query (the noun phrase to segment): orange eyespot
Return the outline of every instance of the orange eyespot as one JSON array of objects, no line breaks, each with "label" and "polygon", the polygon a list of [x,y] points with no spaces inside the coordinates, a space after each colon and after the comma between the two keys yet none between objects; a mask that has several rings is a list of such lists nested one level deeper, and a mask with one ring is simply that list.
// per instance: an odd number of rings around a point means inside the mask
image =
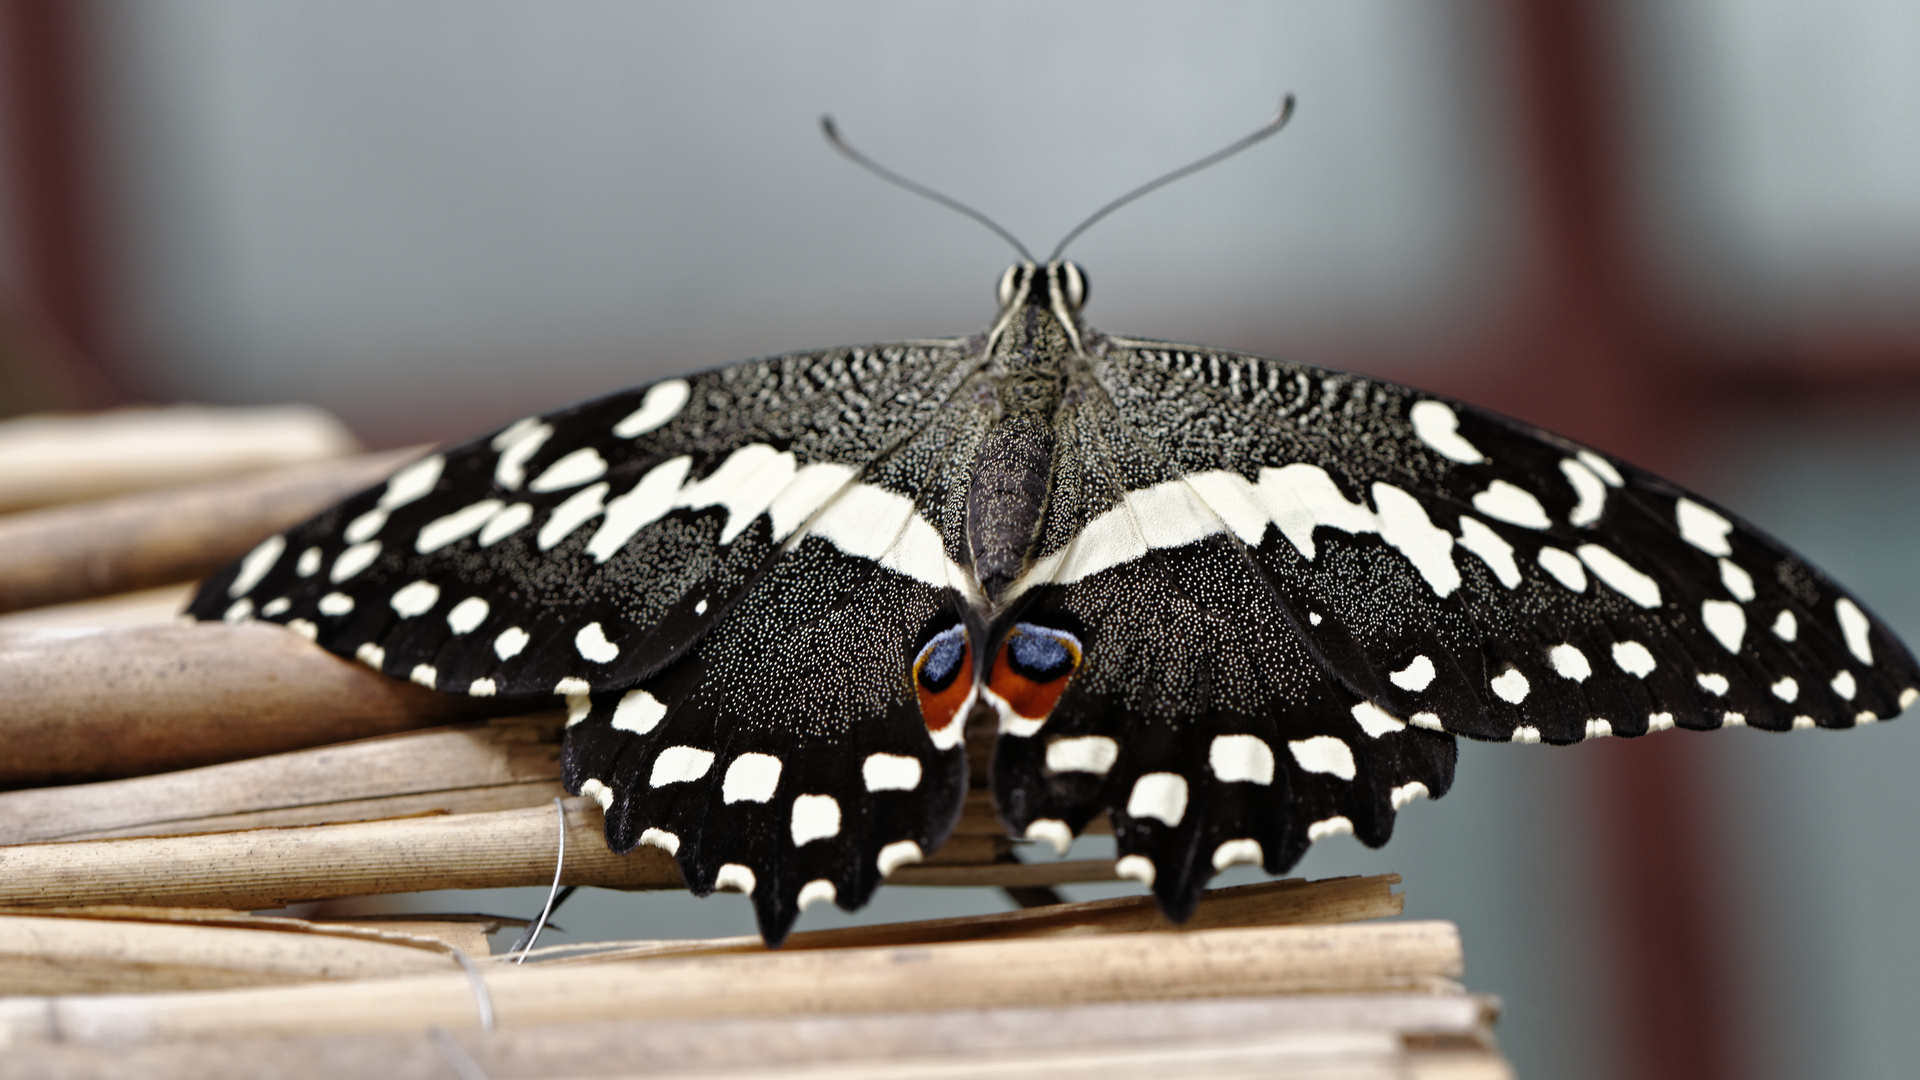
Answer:
[{"label": "orange eyespot", "polygon": [[972,687],[972,662],[970,646],[964,625],[957,624],[937,635],[924,646],[912,664],[913,678],[923,718],[929,730],[942,731],[952,723],[967,700]]},{"label": "orange eyespot", "polygon": [[1077,637],[1065,631],[1019,622],[1009,633],[995,658],[987,687],[1021,717],[1041,720],[1051,712],[1082,660],[1082,646]]}]

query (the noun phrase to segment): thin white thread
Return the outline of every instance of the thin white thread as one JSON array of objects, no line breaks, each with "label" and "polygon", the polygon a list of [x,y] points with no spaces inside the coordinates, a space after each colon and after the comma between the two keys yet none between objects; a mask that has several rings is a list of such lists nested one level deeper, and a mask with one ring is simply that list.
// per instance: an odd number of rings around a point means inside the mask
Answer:
[{"label": "thin white thread", "polygon": [[464,952],[456,947],[449,946],[452,955],[465,971],[475,996],[482,1029],[489,1032],[495,1030],[494,1012],[489,991],[476,965]]},{"label": "thin white thread", "polygon": [[557,795],[553,800],[558,816],[558,850],[555,873],[545,905],[523,947],[517,950],[516,964],[523,964],[527,954],[532,950],[553,909],[560,885],[564,863],[566,839],[566,825],[564,803]]},{"label": "thin white thread", "polygon": [[489,1080],[488,1074],[450,1035],[445,1029],[436,1024],[428,1027],[428,1036],[447,1063],[462,1080]]}]

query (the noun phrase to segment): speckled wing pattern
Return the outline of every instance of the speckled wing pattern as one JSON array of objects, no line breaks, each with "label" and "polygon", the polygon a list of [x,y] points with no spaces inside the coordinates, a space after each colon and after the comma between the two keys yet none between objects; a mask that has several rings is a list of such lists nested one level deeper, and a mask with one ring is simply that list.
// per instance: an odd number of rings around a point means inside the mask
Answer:
[{"label": "speckled wing pattern", "polygon": [[471,696],[566,699],[565,786],[601,803],[613,851],[652,844],[674,855],[691,890],[749,893],[765,937],[777,943],[811,902],[859,907],[891,870],[930,854],[954,827],[968,782],[963,736],[969,726],[998,728],[990,781],[1010,832],[1063,847],[1099,813],[1112,815],[1121,874],[1148,883],[1169,915],[1185,918],[1212,873],[1241,862],[1282,873],[1317,839],[1346,832],[1377,846],[1409,800],[1443,795],[1452,782],[1456,736],[1554,744],[1682,727],[1837,728],[1892,717],[1919,697],[1920,671],[1901,642],[1832,581],[1729,513],[1617,460],[1482,411],[1388,383],[1277,360],[1099,334],[1076,319],[1085,279],[1059,263],[1010,271],[994,331],[981,337],[795,354],[656,383],[536,417],[406,466],[386,482],[267,542],[205,584],[189,611],[200,619],[271,619],[392,676]]}]

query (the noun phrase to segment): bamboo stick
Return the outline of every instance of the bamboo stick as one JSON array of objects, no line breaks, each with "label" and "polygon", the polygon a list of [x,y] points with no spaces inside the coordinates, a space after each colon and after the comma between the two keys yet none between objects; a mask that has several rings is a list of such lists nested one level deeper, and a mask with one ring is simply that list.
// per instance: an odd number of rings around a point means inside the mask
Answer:
[{"label": "bamboo stick", "polygon": [[338,658],[277,625],[258,623],[151,626],[89,632],[8,635],[0,638],[0,740],[8,749],[0,759],[0,784],[15,786],[159,772],[431,725],[473,711],[470,701],[389,678]]},{"label": "bamboo stick", "polygon": [[0,915],[0,995],[164,991],[270,985],[318,979],[352,979],[413,974],[454,969],[452,958],[389,940],[370,940],[366,937],[280,932],[268,930],[90,919]]},{"label": "bamboo stick", "polygon": [[85,600],[0,614],[0,635],[33,632],[86,630],[145,625],[162,625],[175,623],[195,592],[195,585],[187,583],[165,586]]},{"label": "bamboo stick", "polygon": [[558,743],[564,717],[558,711],[382,737],[143,777],[0,793],[0,844],[105,838],[117,835],[168,835],[406,816],[420,813],[541,806],[560,793]]},{"label": "bamboo stick", "polygon": [[[1458,931],[1446,922],[1392,922],[1335,926],[1287,927],[1080,937],[652,960],[590,965],[490,967],[479,974],[500,1027],[618,1020],[640,1015],[654,1020],[1026,1006],[1065,1006],[1101,1002],[1231,997],[1309,991],[1392,990],[1438,986],[1462,971]],[[471,1029],[479,1017],[474,985],[460,973],[233,991],[77,998],[18,998],[0,1003],[0,1045],[54,1037],[88,1044],[160,1039],[414,1030],[430,1025]]]},{"label": "bamboo stick", "polygon": [[0,422],[0,513],[175,486],[252,473],[351,454],[360,447],[351,433],[333,416],[310,406],[223,408],[183,405],[124,409],[89,415],[33,415]]},{"label": "bamboo stick", "polygon": [[[1291,879],[1207,891],[1188,923],[1169,924],[1150,895],[1052,905],[990,914],[803,932],[790,936],[781,950],[874,947],[1083,934],[1191,931],[1232,927],[1339,923],[1397,916],[1404,911],[1404,896],[1390,891],[1400,878],[1392,874],[1311,881]],[[762,952],[766,947],[756,935],[725,938],[607,942],[555,946],[530,953],[528,959],[551,963],[601,962],[658,957]]]},{"label": "bamboo stick", "polygon": [[265,537],[300,522],[346,496],[374,484],[421,451],[415,448],[297,466],[268,474],[0,516],[0,611],[19,610],[193,580],[244,554]]},{"label": "bamboo stick", "polygon": [[[621,1075],[731,1077],[846,1077],[885,1062],[890,1077],[913,1076],[917,1066],[945,1080],[972,1075],[1006,1075],[966,1068],[1048,1057],[1050,1064],[1064,1064],[1048,1052],[1095,1048],[1136,1053],[1241,1040],[1251,1032],[1273,1037],[1340,1033],[1384,1035],[1403,1048],[1395,1068],[1365,1072],[1282,1072],[1273,1053],[1250,1075],[1379,1076],[1458,1080],[1511,1077],[1505,1069],[1468,1069],[1466,1058],[1493,1059],[1487,1029],[1496,1007],[1490,998],[1461,994],[1316,994],[1234,999],[1103,1003],[1067,1009],[1041,1007],[688,1021],[669,1024],[639,1021],[508,1027],[489,1033],[469,1031],[443,1035],[490,1077]],[[15,1044],[7,1059],[25,1075],[44,1077],[140,1076],[160,1080],[298,1080],[377,1075],[390,1080],[442,1080],[453,1073],[443,1050],[424,1032],[152,1042],[114,1046],[50,1043]],[[1436,1055],[1405,1047],[1440,1040],[1462,1047],[1440,1071],[1428,1072]],[[1157,1075],[1235,1076],[1241,1073],[1173,1069]],[[1049,1080],[1085,1077],[1085,1072],[1060,1067],[1045,1072]],[[1093,1074],[1106,1080],[1125,1075],[1112,1065]]]},{"label": "bamboo stick", "polygon": [[[0,905],[37,907],[121,903],[261,909],[309,900],[413,891],[543,885],[552,881],[557,838],[552,808],[539,808],[203,835],[34,844],[0,848]],[[666,854],[648,846],[618,857],[605,847],[600,809],[588,799],[565,800],[568,844],[563,883],[622,889],[683,888],[679,870]],[[1115,879],[1111,863],[1103,861],[907,866],[890,879],[903,884],[968,885],[1047,885]],[[981,850],[961,849],[971,859],[992,858],[993,846],[983,843]]]}]

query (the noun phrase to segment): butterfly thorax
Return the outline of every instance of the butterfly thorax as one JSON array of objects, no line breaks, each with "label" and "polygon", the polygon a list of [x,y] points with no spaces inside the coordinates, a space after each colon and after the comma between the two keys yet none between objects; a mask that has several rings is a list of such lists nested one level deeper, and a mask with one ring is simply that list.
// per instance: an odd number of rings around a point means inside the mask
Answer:
[{"label": "butterfly thorax", "polygon": [[1010,269],[1001,286],[1002,311],[988,345],[990,353],[975,390],[976,399],[994,414],[975,461],[968,490],[966,518],[967,547],[976,577],[988,601],[996,603],[1027,565],[1045,510],[1053,472],[1056,418],[1062,403],[1070,367],[1079,359],[1080,337],[1073,315],[1084,295],[1084,280],[1071,264],[1055,263],[1043,269],[1028,264]]}]

